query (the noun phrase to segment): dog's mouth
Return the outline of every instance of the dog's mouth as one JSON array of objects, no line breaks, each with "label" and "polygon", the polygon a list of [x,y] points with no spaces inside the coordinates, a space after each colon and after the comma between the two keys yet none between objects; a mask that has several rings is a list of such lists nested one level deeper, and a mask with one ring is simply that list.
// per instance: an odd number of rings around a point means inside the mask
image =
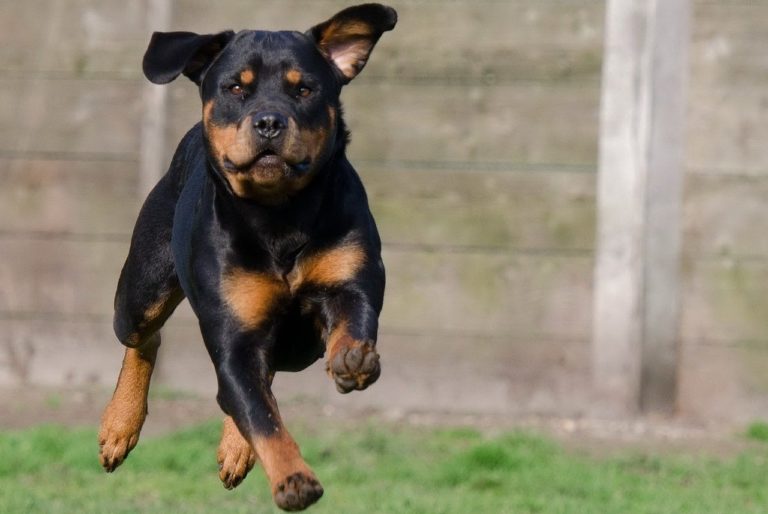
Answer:
[{"label": "dog's mouth", "polygon": [[259,152],[251,159],[241,164],[236,163],[226,157],[224,159],[224,168],[229,172],[237,174],[266,175],[274,179],[278,173],[284,176],[288,176],[295,173],[302,174],[308,170],[310,166],[310,158],[294,161],[285,158],[270,149],[266,149]]}]

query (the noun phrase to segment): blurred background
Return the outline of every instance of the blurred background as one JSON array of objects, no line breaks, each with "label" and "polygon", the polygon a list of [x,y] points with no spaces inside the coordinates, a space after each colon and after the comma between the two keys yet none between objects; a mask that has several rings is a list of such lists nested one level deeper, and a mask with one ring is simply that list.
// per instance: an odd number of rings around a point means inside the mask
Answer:
[{"label": "blurred background", "polygon": [[[277,378],[278,399],[297,397],[337,407],[569,417],[587,416],[592,408],[593,317],[599,118],[606,11],[599,0],[394,0],[401,22],[381,39],[364,72],[342,94],[352,136],[349,157],[363,177],[383,240],[388,283],[379,341],[384,373],[376,386],[362,394],[339,396],[321,366]],[[162,88],[145,83],[140,61],[152,30],[307,29],[351,3],[333,0],[231,1],[169,0],[1,0],[0,5],[0,384],[4,403],[29,389],[112,392],[123,350],[111,331],[112,299],[135,219],[148,186],[162,174],[179,139],[202,115],[196,87],[184,78]],[[768,129],[768,30],[768,3],[743,0],[693,0],[686,97],[679,311],[674,346],[673,414],[690,421],[738,423],[768,417]],[[167,325],[153,388],[214,398],[216,383],[193,316],[185,303]]]}]

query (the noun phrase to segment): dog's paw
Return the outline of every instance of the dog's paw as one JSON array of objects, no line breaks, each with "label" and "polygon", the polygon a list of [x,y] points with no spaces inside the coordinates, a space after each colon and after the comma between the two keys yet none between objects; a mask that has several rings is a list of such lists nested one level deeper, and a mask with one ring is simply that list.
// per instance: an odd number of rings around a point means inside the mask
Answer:
[{"label": "dog's paw", "polygon": [[277,484],[274,490],[274,500],[277,506],[286,511],[296,511],[303,510],[317,501],[323,494],[323,489],[317,479],[302,472],[298,472],[289,476]]},{"label": "dog's paw", "polygon": [[230,417],[224,421],[224,427],[221,440],[217,452],[217,458],[219,469],[219,477],[226,489],[230,490],[238,486],[244,479],[253,467],[256,461],[256,454],[248,441],[244,439],[237,429]]},{"label": "dog's paw", "polygon": [[219,473],[219,477],[226,489],[231,490],[238,486],[244,479],[253,467],[256,461],[256,456],[249,445],[238,447],[230,447],[224,451],[220,446],[218,457]]},{"label": "dog's paw", "polygon": [[146,414],[145,408],[135,415],[125,415],[125,411],[111,402],[107,407],[103,416],[98,436],[99,448],[99,461],[106,472],[113,472],[125,459],[138,442],[140,433]]},{"label": "dog's paw", "polygon": [[337,350],[331,355],[327,365],[329,374],[334,378],[338,392],[347,393],[353,390],[363,390],[378,379],[381,372],[379,356],[372,341],[361,343],[348,336],[343,336],[336,345]]}]

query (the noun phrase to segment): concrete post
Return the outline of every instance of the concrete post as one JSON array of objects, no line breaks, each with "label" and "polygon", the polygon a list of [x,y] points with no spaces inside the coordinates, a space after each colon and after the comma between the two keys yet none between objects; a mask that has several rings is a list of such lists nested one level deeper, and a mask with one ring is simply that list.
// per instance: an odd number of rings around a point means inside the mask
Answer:
[{"label": "concrete post", "polygon": [[593,372],[596,414],[605,415],[630,415],[642,410],[671,412],[675,404],[679,306],[680,213],[683,166],[684,128],[690,7],[689,0],[608,0],[600,127],[598,194],[598,216],[593,323]]},{"label": "concrete post", "polygon": [[[139,180],[138,190],[139,202],[143,201],[165,171],[168,164],[165,160],[166,152],[167,86],[156,85],[145,80],[142,93],[142,117],[141,126]],[[146,21],[148,36],[154,31],[169,31],[171,19],[171,0],[148,0],[147,4]]]}]

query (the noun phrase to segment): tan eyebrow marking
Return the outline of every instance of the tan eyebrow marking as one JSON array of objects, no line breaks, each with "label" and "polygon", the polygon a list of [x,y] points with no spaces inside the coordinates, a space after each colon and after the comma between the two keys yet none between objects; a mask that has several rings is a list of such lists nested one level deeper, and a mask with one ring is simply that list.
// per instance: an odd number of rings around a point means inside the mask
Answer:
[{"label": "tan eyebrow marking", "polygon": [[302,73],[295,69],[291,69],[286,74],[286,80],[292,85],[297,86],[301,81],[302,77]]},{"label": "tan eyebrow marking", "polygon": [[242,85],[248,85],[252,84],[255,78],[254,72],[249,67],[240,72],[239,78]]}]

